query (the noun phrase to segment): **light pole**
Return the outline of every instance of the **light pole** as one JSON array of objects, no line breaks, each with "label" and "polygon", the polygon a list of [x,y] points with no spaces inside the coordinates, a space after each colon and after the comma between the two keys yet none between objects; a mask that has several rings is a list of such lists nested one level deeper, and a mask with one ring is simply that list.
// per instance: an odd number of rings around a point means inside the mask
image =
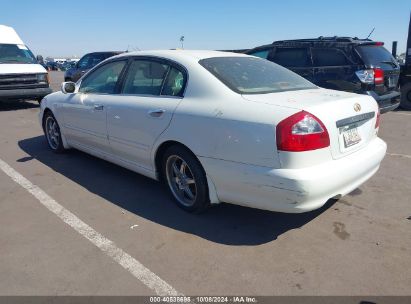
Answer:
[{"label": "light pole", "polygon": [[180,37],[181,47],[183,50],[184,48],[184,39],[185,39],[184,35]]}]

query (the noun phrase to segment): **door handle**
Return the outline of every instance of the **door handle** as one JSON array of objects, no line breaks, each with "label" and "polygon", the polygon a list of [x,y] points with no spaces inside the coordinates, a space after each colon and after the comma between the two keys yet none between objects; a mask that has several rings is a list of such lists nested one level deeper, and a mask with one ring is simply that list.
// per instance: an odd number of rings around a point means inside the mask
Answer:
[{"label": "door handle", "polygon": [[104,108],[104,106],[99,104],[95,104],[94,106],[94,110],[98,111],[102,111]]},{"label": "door handle", "polygon": [[156,117],[157,118],[162,116],[165,112],[165,110],[161,109],[154,109],[156,110],[151,110],[147,113],[152,117]]}]

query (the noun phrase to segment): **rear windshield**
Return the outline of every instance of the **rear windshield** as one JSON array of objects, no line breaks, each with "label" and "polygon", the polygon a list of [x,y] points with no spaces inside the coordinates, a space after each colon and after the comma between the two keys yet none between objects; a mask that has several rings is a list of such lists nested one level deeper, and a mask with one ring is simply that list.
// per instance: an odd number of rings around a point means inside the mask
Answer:
[{"label": "rear windshield", "polygon": [[386,63],[388,64],[391,62],[395,62],[395,60],[389,51],[385,49],[385,48],[381,46],[371,45],[363,45],[365,46],[360,46],[356,48],[359,53],[365,64],[372,65],[378,65],[382,63]]},{"label": "rear windshield", "polygon": [[8,44],[0,44],[0,64],[9,63],[37,63],[37,62],[34,56],[30,50],[24,45]]},{"label": "rear windshield", "polygon": [[317,88],[314,84],[291,71],[267,60],[253,57],[214,57],[200,60],[199,63],[233,91],[242,94],[261,94],[288,91],[310,89]]}]

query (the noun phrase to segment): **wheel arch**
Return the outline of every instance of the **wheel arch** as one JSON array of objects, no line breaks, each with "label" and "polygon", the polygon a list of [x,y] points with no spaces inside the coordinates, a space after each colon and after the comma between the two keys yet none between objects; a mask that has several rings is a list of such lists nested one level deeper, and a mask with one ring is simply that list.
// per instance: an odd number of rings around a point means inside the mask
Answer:
[{"label": "wheel arch", "polygon": [[162,158],[166,150],[173,145],[177,145],[181,146],[191,153],[200,163],[205,174],[207,181],[209,199],[211,204],[216,204],[220,203],[215,185],[211,177],[207,173],[205,169],[204,165],[201,161],[191,149],[186,145],[178,141],[174,140],[167,140],[158,145],[158,146],[154,153],[154,161],[155,173],[158,180],[162,181],[161,170],[162,163]]}]

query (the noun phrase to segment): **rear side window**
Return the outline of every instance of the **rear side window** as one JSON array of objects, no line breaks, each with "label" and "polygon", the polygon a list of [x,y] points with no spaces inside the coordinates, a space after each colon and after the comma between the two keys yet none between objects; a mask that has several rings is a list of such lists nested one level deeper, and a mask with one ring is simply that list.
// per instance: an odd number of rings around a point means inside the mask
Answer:
[{"label": "rear side window", "polygon": [[318,67],[329,66],[335,66],[350,65],[350,62],[346,56],[345,56],[344,52],[338,49],[332,48],[315,48],[317,49],[312,49],[312,54],[313,58],[314,66]]},{"label": "rear side window", "polygon": [[259,57],[265,59],[267,59],[268,55],[270,51],[270,49],[263,49],[265,50],[260,50],[250,53],[247,54],[249,55]]},{"label": "rear side window", "polygon": [[393,57],[390,52],[383,47],[382,46],[370,45],[363,45],[365,46],[360,46],[356,48],[358,52],[363,60],[365,64],[374,65],[378,65],[382,63],[386,63],[390,64],[390,62],[394,62],[395,61]]},{"label": "rear side window", "polygon": [[123,90],[123,94],[146,95],[160,95],[161,90],[162,86],[164,80],[167,75],[168,69],[168,65],[154,61],[140,60],[136,60],[132,62],[132,63],[127,74]]},{"label": "rear side window", "polygon": [[311,60],[309,56],[308,48],[276,48],[275,52],[272,59],[274,62],[285,67],[306,67],[311,66]]},{"label": "rear side window", "polygon": [[172,67],[169,72],[166,81],[165,81],[161,95],[172,96],[177,96],[182,97],[183,95],[184,90],[186,81],[186,79],[183,73],[179,70],[173,67]]}]

